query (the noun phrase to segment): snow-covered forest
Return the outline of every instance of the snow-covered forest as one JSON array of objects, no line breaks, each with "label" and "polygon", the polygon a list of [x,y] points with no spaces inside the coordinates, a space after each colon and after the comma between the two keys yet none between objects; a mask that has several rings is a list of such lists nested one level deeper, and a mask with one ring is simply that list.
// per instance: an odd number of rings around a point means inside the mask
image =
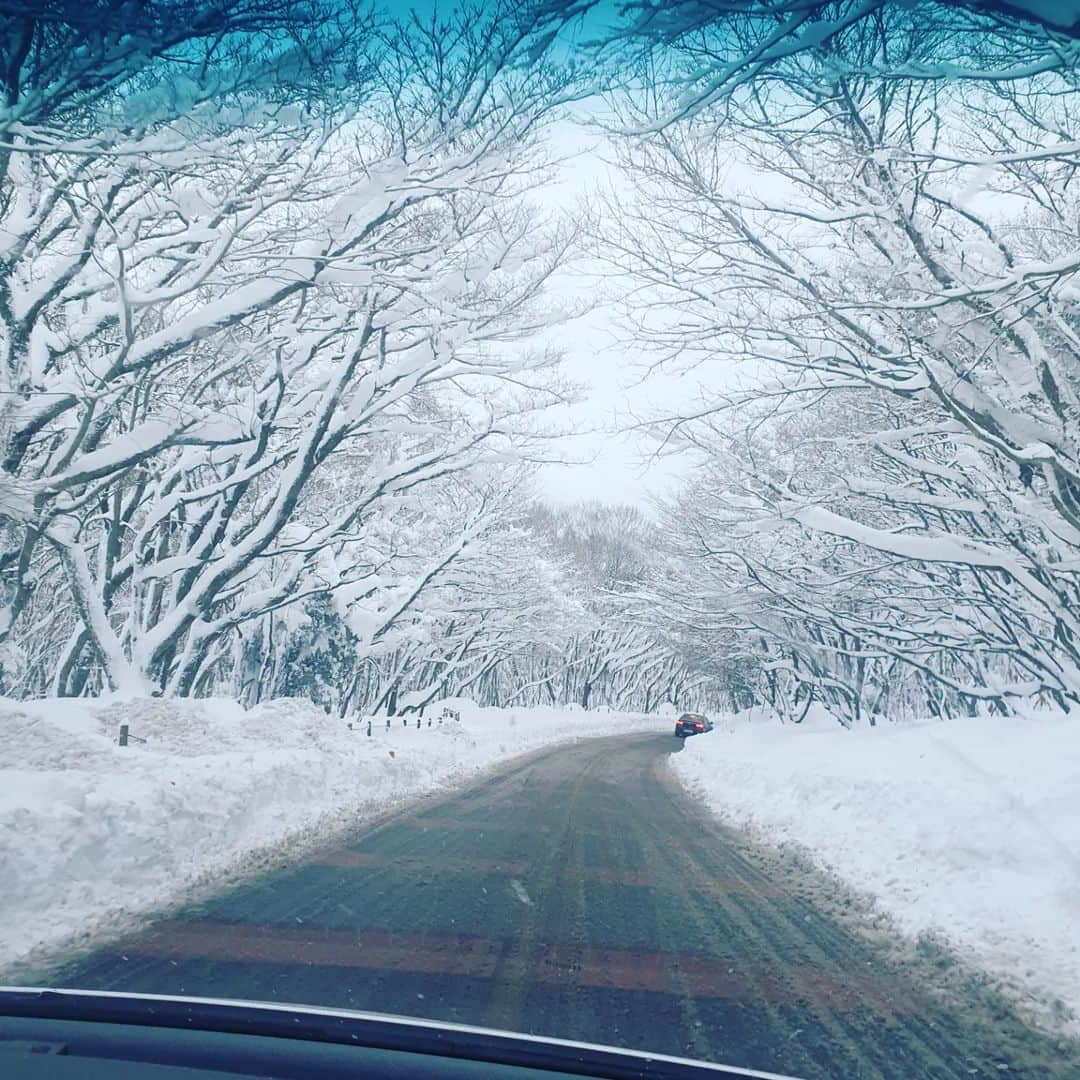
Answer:
[{"label": "snow-covered forest", "polygon": [[636,512],[594,507],[559,515],[534,504],[527,462],[550,436],[539,417],[565,395],[555,355],[531,342],[560,312],[544,284],[577,243],[574,222],[545,214],[537,195],[550,171],[549,124],[587,85],[570,62],[551,58],[557,34],[575,16],[574,6],[491,4],[423,22],[329,3],[168,4],[28,6],[6,39],[2,212],[2,593],[0,693],[11,696],[92,695],[108,689],[178,695],[232,694],[248,705],[280,695],[307,696],[341,714],[414,710],[433,698],[466,693],[491,704],[553,702],[651,707],[687,683],[686,665],[635,624],[620,594],[645,572],[648,525]]},{"label": "snow-covered forest", "polygon": [[[651,344],[659,363],[693,378],[704,368],[728,363],[740,377],[658,425],[658,434],[699,462],[692,480],[663,508],[661,534],[670,541],[668,577],[657,584],[669,619],[725,659],[717,674],[739,707],[763,701],[796,720],[816,701],[847,722],[882,716],[1008,712],[1021,700],[1067,709],[1080,702],[1080,192],[1077,10],[1063,4],[688,4],[633,4],[648,48],[649,77],[619,100],[621,162],[636,190],[634,204],[600,223],[607,261],[635,277],[627,304],[634,340]],[[621,49],[641,56],[640,39]]]},{"label": "snow-covered forest", "polygon": [[[1080,232],[1077,25],[1051,5],[630,0],[604,22],[588,0],[504,0],[414,17],[340,2],[18,4],[0,44],[5,99],[0,111],[0,695],[89,697],[109,690],[169,696],[306,697],[341,716],[408,712],[453,695],[493,705],[743,707],[764,702],[796,721],[816,702],[841,720],[1080,704]],[[626,355],[648,354],[658,377],[706,380],[695,408],[653,418],[656,439],[689,457],[685,484],[655,507],[545,504],[532,477],[559,434],[547,415],[572,395],[574,378],[545,335],[565,314],[552,278],[581,259],[601,268],[620,299]],[[544,191],[560,169],[557,132],[568,122],[594,123],[610,149],[617,185],[581,212],[553,212]]]}]

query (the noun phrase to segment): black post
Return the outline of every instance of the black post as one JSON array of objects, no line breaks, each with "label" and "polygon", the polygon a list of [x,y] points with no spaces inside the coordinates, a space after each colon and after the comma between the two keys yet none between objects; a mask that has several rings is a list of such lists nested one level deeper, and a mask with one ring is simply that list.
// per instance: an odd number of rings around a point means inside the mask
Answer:
[{"label": "black post", "polygon": [[418,714],[417,719],[417,729],[419,730],[421,727],[421,720]]},{"label": "black post", "polygon": [[369,738],[372,734],[372,722],[370,718],[368,719],[367,726],[366,734]]},{"label": "black post", "polygon": [[390,719],[391,718],[387,717],[386,724],[386,730],[389,731],[390,729],[391,724]]},{"label": "black post", "polygon": [[127,746],[129,737],[129,725],[125,723],[120,725],[119,740],[119,746]]}]

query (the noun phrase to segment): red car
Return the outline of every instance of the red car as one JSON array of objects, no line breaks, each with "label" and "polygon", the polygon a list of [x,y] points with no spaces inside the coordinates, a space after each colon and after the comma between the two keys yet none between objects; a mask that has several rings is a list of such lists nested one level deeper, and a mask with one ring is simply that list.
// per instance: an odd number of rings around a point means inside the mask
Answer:
[{"label": "red car", "polygon": [[675,724],[674,735],[679,738],[684,738],[688,736],[713,730],[713,724],[704,714],[686,713],[679,717]]}]

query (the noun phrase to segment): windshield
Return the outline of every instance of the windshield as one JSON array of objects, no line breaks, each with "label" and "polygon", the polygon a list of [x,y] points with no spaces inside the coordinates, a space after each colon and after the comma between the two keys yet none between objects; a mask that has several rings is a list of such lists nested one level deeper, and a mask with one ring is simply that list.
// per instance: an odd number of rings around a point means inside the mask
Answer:
[{"label": "windshield", "polygon": [[391,1013],[663,1053],[798,1077],[1077,1076],[1080,1067],[1080,219],[1080,16],[1075,4],[855,0],[144,1],[0,2],[0,984],[260,1000]]}]

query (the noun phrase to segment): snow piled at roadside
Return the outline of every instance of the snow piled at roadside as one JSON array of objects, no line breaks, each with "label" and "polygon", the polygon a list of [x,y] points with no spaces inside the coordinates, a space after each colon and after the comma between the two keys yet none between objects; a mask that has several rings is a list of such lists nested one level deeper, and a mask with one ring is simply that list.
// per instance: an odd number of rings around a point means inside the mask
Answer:
[{"label": "snow piled at roadside", "polygon": [[1068,1027],[1077,1032],[1080,1012],[1080,717],[1041,713],[1022,718],[978,717],[844,729],[824,717],[802,727],[745,714],[719,722],[714,734],[687,740],[685,752],[671,758],[677,776],[728,822],[751,826],[769,842],[800,844],[850,885],[872,895],[907,934],[937,933],[973,963],[1003,977],[1038,1009],[1048,993],[1074,1014]]},{"label": "snow piled at roadside", "polygon": [[[301,700],[276,700],[247,711],[228,700],[51,700],[24,702],[0,701],[0,966],[87,929],[107,928],[113,919],[165,905],[207,875],[225,871],[250,853],[285,843],[307,830],[357,821],[406,800],[463,783],[481,769],[523,752],[581,737],[660,728],[657,718],[546,708],[495,710],[457,700],[428,709],[421,728],[376,719],[370,739],[361,723],[348,724]],[[458,710],[462,720],[432,723],[445,704]],[[134,740],[124,748],[116,743],[120,724],[127,723]]]}]

